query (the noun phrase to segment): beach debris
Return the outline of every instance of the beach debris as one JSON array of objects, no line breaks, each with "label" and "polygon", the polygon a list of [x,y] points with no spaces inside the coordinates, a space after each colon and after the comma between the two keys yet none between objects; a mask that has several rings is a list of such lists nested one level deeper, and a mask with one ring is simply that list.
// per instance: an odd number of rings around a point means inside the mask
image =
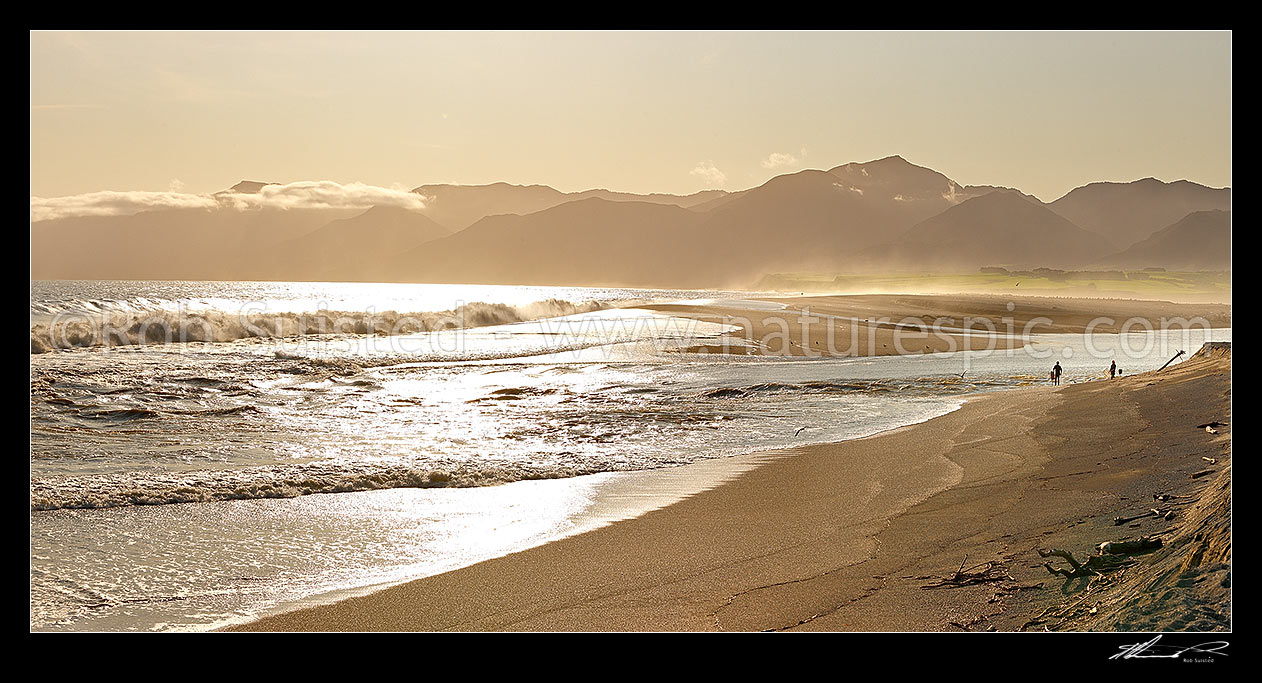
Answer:
[{"label": "beach debris", "polygon": [[1122,555],[1143,553],[1152,551],[1160,548],[1164,545],[1161,539],[1152,537],[1145,537],[1132,541],[1107,541],[1098,545],[1097,549],[1100,554]]},{"label": "beach debris", "polygon": [[1218,430],[1214,429],[1213,427],[1207,426],[1206,425],[1205,430],[1205,431],[1210,434],[1218,434]]},{"label": "beach debris", "polygon": [[1196,479],[1213,474],[1213,470],[1209,470],[1205,470],[1199,471],[1190,475],[1190,479]]},{"label": "beach debris", "polygon": [[1173,519],[1175,513],[1171,510],[1160,510],[1153,508],[1141,514],[1129,517],[1125,517],[1119,516],[1114,518],[1113,522],[1116,527],[1133,521],[1150,517],[1155,517],[1168,520]]},{"label": "beach debris", "polygon": [[1173,510],[1166,510],[1162,511],[1154,508],[1149,511],[1156,517],[1161,519],[1170,520],[1174,518],[1175,514]]},{"label": "beach debris", "polygon": [[1188,499],[1197,498],[1196,494],[1177,495],[1173,494],[1168,494],[1154,493],[1153,496],[1154,500],[1162,502],[1171,501],[1177,499]]},{"label": "beach debris", "polygon": [[809,427],[803,427],[799,428],[794,434],[795,438],[797,436],[803,431]]},{"label": "beach debris", "polygon": [[[1116,556],[1102,556],[1106,558],[1095,562],[1110,562],[1117,565],[1118,572],[1104,573],[1085,571],[1077,576],[1087,578],[1087,584],[1074,599],[1049,606],[1040,613],[1022,624],[1017,630],[1024,631],[1040,626],[1042,631],[1059,630],[1066,622],[1098,614],[1101,610],[1111,606],[1107,595],[1100,592],[1124,579],[1118,577],[1126,572],[1126,568],[1138,562],[1137,560]],[[1048,622],[1057,622],[1054,629],[1048,626]],[[1092,560],[1079,566],[1089,566]],[[1067,570],[1059,570],[1061,574]]]},{"label": "beach debris", "polygon": [[966,555],[959,568],[950,576],[935,583],[922,586],[921,589],[954,588],[983,583],[1007,580],[1015,581],[1002,566],[991,560],[965,569],[968,556]]},{"label": "beach debris", "polygon": [[1160,368],[1156,371],[1159,371],[1163,370],[1177,359],[1185,354],[1185,351],[1179,350],[1175,355]]},{"label": "beach debris", "polygon": [[1115,571],[1136,562],[1124,556],[1108,555],[1092,555],[1084,562],[1079,562],[1068,550],[1056,549],[1047,550],[1037,549],[1038,554],[1043,558],[1052,557],[1061,557],[1070,564],[1071,570],[1053,567],[1050,561],[1043,565],[1052,575],[1059,575],[1069,578],[1091,577],[1099,575],[1107,571]]},{"label": "beach debris", "polygon": [[[1011,596],[1012,594],[1027,590],[1043,589],[1045,583],[1041,581],[1040,582],[1029,584],[1018,584],[1002,586],[997,587],[992,596],[987,602],[992,603],[1000,602],[1003,598]],[[1038,568],[1043,565],[1031,565],[1031,568]]]},{"label": "beach debris", "polygon": [[1055,568],[1049,561],[1043,565],[1051,574],[1064,576],[1065,578],[1102,577],[1103,573],[1121,569],[1137,562],[1129,556],[1155,551],[1164,545],[1160,538],[1144,537],[1134,541],[1108,541],[1097,545],[1097,554],[1090,556],[1083,562],[1079,562],[1071,552],[1062,549],[1036,550],[1041,558],[1060,557],[1069,563],[1071,569]]},{"label": "beach debris", "polygon": [[1163,517],[1165,513],[1158,511],[1155,509],[1152,509],[1140,514],[1128,517],[1118,516],[1113,519],[1113,524],[1116,526],[1120,526],[1127,523],[1152,516]]},{"label": "beach debris", "polygon": [[1207,423],[1197,425],[1196,428],[1200,429],[1203,428],[1207,429],[1212,428],[1227,426],[1227,423],[1220,421],[1215,420]]},{"label": "beach debris", "polygon": [[1216,464],[1217,460],[1206,456],[1202,456],[1202,460],[1204,460],[1210,463],[1211,464]]}]

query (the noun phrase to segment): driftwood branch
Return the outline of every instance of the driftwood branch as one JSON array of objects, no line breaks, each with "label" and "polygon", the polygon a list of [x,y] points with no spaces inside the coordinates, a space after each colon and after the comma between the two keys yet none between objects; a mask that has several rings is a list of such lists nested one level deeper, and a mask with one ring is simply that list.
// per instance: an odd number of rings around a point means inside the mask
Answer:
[{"label": "driftwood branch", "polygon": [[1155,517],[1168,520],[1173,519],[1175,513],[1171,510],[1160,510],[1153,508],[1143,513],[1129,517],[1123,516],[1118,516],[1113,519],[1113,525],[1118,526],[1137,520],[1149,517]]},{"label": "driftwood branch", "polygon": [[1164,369],[1172,363],[1178,358],[1184,355],[1185,352],[1183,350],[1179,350],[1173,357],[1157,370],[1159,372]]},{"label": "driftwood branch", "polygon": [[922,589],[954,588],[990,582],[1009,580],[1015,581],[1002,566],[990,561],[965,569],[967,554],[958,569],[950,576],[935,583],[922,586]]},{"label": "driftwood branch", "polygon": [[1162,547],[1162,542],[1159,538],[1146,537],[1135,541],[1103,542],[1097,547],[1099,554],[1089,556],[1085,562],[1079,562],[1070,551],[1061,549],[1037,550],[1041,558],[1060,557],[1069,563],[1071,569],[1055,568],[1049,561],[1043,565],[1051,574],[1064,576],[1066,578],[1097,577],[1106,572],[1118,570],[1136,562],[1130,555],[1146,553]]}]

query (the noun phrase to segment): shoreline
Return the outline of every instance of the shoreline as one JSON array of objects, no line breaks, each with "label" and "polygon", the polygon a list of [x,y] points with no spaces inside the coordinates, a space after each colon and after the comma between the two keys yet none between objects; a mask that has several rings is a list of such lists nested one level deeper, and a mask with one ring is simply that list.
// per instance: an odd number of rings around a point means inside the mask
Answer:
[{"label": "shoreline", "polygon": [[[1215,478],[1186,479],[1204,463],[1199,457],[1140,468],[1155,452],[1204,449],[1204,431],[1150,430],[1157,412],[1179,411],[1181,417],[1229,420],[1230,352],[1221,359],[1195,357],[1159,373],[1142,373],[1117,380],[980,395],[947,415],[863,439],[794,449],[792,457],[774,458],[715,487],[646,514],[495,559],[340,602],[273,615],[229,630],[846,630],[1019,630],[1037,610],[1048,610],[1057,595],[1035,547],[1066,546],[1085,556],[1097,542],[1132,536],[1147,529],[1115,528],[1110,521],[1123,508],[1141,506],[1154,489],[1182,494]],[[970,566],[988,561],[1004,568],[1012,583],[984,583],[945,590],[925,590],[924,584],[952,575],[965,555]],[[1229,473],[1230,429],[1217,442],[1219,469]]]},{"label": "shoreline", "polygon": [[[799,447],[754,451],[728,456],[704,459],[684,465],[647,470],[605,472],[540,482],[560,484],[589,479],[604,480],[592,485],[592,501],[587,507],[569,517],[571,527],[549,538],[464,565],[396,580],[344,587],[284,601],[249,617],[238,619],[213,627],[210,631],[237,630],[259,620],[307,608],[317,608],[350,598],[365,596],[499,557],[526,551],[573,536],[590,532],[661,509],[722,485],[769,462],[793,456]],[[869,439],[911,428],[931,418],[888,428],[875,433],[835,442],[823,442],[805,447]],[[960,404],[948,409],[948,413],[958,410],[967,401],[986,393],[959,396]],[[513,486],[524,482],[511,482],[500,486]]]}]

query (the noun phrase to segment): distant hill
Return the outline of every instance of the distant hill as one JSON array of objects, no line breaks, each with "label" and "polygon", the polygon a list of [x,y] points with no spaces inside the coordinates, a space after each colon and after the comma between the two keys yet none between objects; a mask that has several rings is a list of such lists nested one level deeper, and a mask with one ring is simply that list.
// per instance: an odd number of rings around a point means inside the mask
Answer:
[{"label": "distant hill", "polygon": [[720,195],[705,201],[705,202],[688,207],[695,211],[702,212],[708,212],[744,195],[748,192],[748,190],[735,192],[726,192]]},{"label": "distant hill", "polygon": [[227,190],[216,194],[238,193],[241,194],[257,194],[265,186],[278,184],[276,183],[242,180]]},{"label": "distant hill", "polygon": [[[748,283],[751,269],[839,267],[852,253],[885,241],[921,221],[979,193],[990,193],[994,188],[968,189],[935,171],[909,163],[899,156],[861,164],[848,164],[828,171],[810,170],[779,176],[745,192],[714,197],[693,206],[710,207],[708,211],[688,211],[675,202],[611,201],[604,197],[574,201],[518,217],[505,214],[486,217],[449,237],[422,246],[397,265],[391,276],[436,281],[695,286]],[[550,202],[543,187],[500,186],[490,191]],[[441,196],[428,207],[440,212],[444,203]]]},{"label": "distant hill", "polygon": [[396,258],[388,271],[389,278],[405,281],[510,284],[642,285],[647,283],[696,284],[711,282],[720,274],[713,263],[694,264],[691,260],[704,246],[698,242],[696,229],[704,215],[673,205],[588,198],[522,216],[508,214],[487,217],[453,235],[420,246]]},{"label": "distant hill", "polygon": [[1190,213],[1180,220],[1122,251],[1096,262],[1099,267],[1135,269],[1155,267],[1181,271],[1231,270],[1231,212],[1215,210]]},{"label": "distant hill", "polygon": [[453,232],[461,230],[487,216],[510,214],[523,215],[540,211],[568,202],[597,197],[609,201],[636,201],[687,207],[696,206],[721,197],[727,193],[717,190],[704,191],[685,196],[662,194],[641,195],[597,189],[574,193],[565,193],[545,185],[513,185],[501,182],[487,185],[423,185],[412,190],[425,198],[426,205],[422,212]]},{"label": "distant hill", "polygon": [[662,193],[639,194],[622,192],[617,192],[604,189],[593,189],[580,192],[566,194],[568,201],[591,198],[598,198],[610,201],[637,201],[661,204],[668,204],[686,208],[696,209],[710,202],[728,196],[728,192],[721,190],[706,190],[687,195],[677,195]]},{"label": "distant hill", "polygon": [[867,199],[894,202],[905,207],[918,205],[920,213],[936,213],[923,205],[953,205],[978,195],[987,193],[997,188],[987,186],[975,187],[962,186],[937,171],[910,163],[900,156],[896,155],[864,163],[848,163],[832,169],[828,172],[837,177],[847,186],[855,189]]},{"label": "distant hill", "polygon": [[1075,225],[1033,198],[1011,191],[996,191],[969,200],[921,222],[890,243],[863,252],[855,262],[856,269],[971,271],[983,266],[1050,267],[1066,267],[1079,265],[1117,249],[1106,238]]},{"label": "distant hill", "polygon": [[452,233],[421,213],[398,207],[376,206],[356,216],[335,220],[308,234],[279,244],[275,250],[276,259],[266,277],[289,279],[333,277],[340,275],[372,280],[383,265],[402,253]]},{"label": "distant hill", "polygon": [[1174,223],[1190,213],[1208,210],[1230,210],[1231,188],[1214,189],[1184,180],[1166,183],[1151,177],[1127,183],[1103,182],[1089,184],[1075,189],[1050,204],[1051,209],[1079,226],[1106,236],[1121,249],[1127,247]]},{"label": "distant hill", "polygon": [[846,164],[827,171],[807,170],[777,177],[710,210],[703,229],[709,236],[716,256],[732,267],[800,270],[837,268],[856,253],[900,235],[915,224],[979,193],[974,189],[963,187],[940,173],[894,156],[870,162]]},{"label": "distant hill", "polygon": [[312,232],[331,221],[347,217],[363,210],[231,210],[180,209],[141,212],[135,215],[71,217],[31,223],[31,277],[35,279],[260,279],[280,255],[275,250],[277,245]]},{"label": "distant hill", "polygon": [[[702,287],[744,287],[774,272],[973,271],[982,266],[1074,268],[1115,256],[1165,267],[1220,267],[1221,224],[1227,219],[1200,217],[1176,231],[1175,223],[1207,204],[1229,204],[1231,193],[1186,182],[1095,183],[1078,188],[1049,205],[1009,187],[962,185],[935,170],[892,157],[776,176],[756,187],[737,192],[710,190],[687,195],[637,194],[597,189],[567,193],[542,185],[422,185],[413,191],[425,197],[424,209],[262,209],[243,201],[220,201],[220,208],[147,211],[132,215],[65,218],[31,223],[31,274],[39,279],[331,279],[392,281]],[[270,183],[243,180],[215,197],[259,193]],[[1132,252],[1126,247],[1151,236],[1156,240]],[[1151,235],[1168,226],[1170,236]]]}]

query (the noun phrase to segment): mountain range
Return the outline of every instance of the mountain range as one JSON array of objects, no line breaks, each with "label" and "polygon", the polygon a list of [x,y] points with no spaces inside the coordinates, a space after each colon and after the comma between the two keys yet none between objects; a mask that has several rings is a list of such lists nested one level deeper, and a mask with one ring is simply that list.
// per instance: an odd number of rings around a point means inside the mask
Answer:
[{"label": "mountain range", "polygon": [[1105,268],[1136,269],[1158,264],[1171,270],[1196,271],[1229,270],[1231,261],[1230,227],[1231,215],[1229,211],[1211,210],[1190,213],[1175,223],[1158,231],[1120,252],[1102,259],[1094,265]]},{"label": "mountain range", "polygon": [[[1230,269],[1230,188],[1210,188],[1183,180],[1167,183],[1150,178],[1128,183],[1094,183],[1077,188],[1049,204],[1008,187],[961,185],[936,171],[895,157],[782,175],[742,192],[706,191],[688,195],[641,195],[600,190],[566,193],[544,185],[422,185],[411,191],[424,200],[420,211],[384,205],[365,209],[307,209],[239,208],[154,210],[128,215],[61,218],[31,223],[31,277],[38,279],[248,279],[392,281],[703,287],[746,287],[766,272],[975,271],[982,266]],[[267,183],[244,180],[216,197],[259,192]]]}]

